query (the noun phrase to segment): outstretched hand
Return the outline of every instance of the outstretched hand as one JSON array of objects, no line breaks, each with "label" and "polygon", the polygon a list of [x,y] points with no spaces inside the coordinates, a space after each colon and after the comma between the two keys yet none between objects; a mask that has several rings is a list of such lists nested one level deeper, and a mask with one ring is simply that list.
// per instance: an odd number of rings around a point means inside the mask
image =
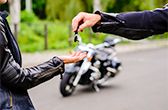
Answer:
[{"label": "outstretched hand", "polygon": [[78,32],[81,31],[82,32],[84,28],[89,27],[90,27],[94,26],[97,22],[98,24],[101,19],[101,16],[98,14],[91,14],[83,12],[80,12],[78,15],[73,18],[72,22],[72,26],[74,33],[76,31],[78,26],[79,26]]},{"label": "outstretched hand", "polygon": [[82,51],[78,51],[80,52],[75,52],[70,56],[61,56],[58,58],[62,59],[65,64],[72,63],[74,63],[81,60],[87,56],[86,52],[82,53]]}]

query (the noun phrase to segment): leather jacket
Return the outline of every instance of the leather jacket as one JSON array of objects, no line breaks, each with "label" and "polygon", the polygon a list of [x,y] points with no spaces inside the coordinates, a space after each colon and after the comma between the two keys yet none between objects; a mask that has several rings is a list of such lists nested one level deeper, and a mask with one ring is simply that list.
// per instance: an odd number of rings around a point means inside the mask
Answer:
[{"label": "leather jacket", "polygon": [[117,14],[109,13],[105,13],[98,11],[95,12],[95,14],[100,14],[101,16],[100,26],[96,24],[96,25],[92,27],[93,31],[96,32],[100,32],[113,34],[121,36],[129,39],[136,40],[143,39],[149,36],[159,34],[163,34],[164,32],[168,32],[168,4],[167,4],[163,7],[163,9],[159,8],[161,9],[158,8],[153,11],[149,11],[133,12],[129,12]]},{"label": "leather jacket", "polygon": [[33,67],[29,68],[22,68],[21,65],[21,56],[19,48],[11,32],[7,22],[6,18],[8,14],[5,12],[0,12],[0,110],[34,110],[33,104],[32,103],[28,95],[27,90],[28,89],[38,85],[50,79],[59,74],[63,75],[62,74],[64,71],[64,65],[63,61],[59,58],[58,57],[54,57],[48,61]]}]

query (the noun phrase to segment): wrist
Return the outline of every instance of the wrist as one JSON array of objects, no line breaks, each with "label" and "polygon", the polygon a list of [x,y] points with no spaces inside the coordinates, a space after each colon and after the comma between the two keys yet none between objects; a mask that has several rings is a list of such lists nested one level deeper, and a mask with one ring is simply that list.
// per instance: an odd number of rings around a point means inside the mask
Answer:
[{"label": "wrist", "polygon": [[101,17],[101,15],[97,14],[95,15],[97,16],[96,19],[98,20],[96,24],[99,25],[100,25]]},{"label": "wrist", "polygon": [[99,25],[100,25],[102,17],[101,19],[101,12],[99,11],[95,11],[94,14],[98,17],[96,19],[98,20],[96,24]]}]

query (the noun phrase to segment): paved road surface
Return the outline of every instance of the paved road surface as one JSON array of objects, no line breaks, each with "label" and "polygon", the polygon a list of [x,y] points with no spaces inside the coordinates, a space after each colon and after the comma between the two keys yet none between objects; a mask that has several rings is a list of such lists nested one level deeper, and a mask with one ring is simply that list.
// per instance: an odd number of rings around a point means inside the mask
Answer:
[{"label": "paved road surface", "polygon": [[124,53],[121,53],[118,55],[122,62],[123,62],[124,70],[116,77],[107,82],[102,88],[101,86],[101,90],[98,94],[91,88],[86,87],[82,86],[77,86],[76,91],[69,97],[63,98],[59,91],[60,76],[58,76],[49,81],[42,84],[34,88],[29,90],[30,96],[37,110],[168,110],[168,48],[163,48],[159,49],[154,49]]}]

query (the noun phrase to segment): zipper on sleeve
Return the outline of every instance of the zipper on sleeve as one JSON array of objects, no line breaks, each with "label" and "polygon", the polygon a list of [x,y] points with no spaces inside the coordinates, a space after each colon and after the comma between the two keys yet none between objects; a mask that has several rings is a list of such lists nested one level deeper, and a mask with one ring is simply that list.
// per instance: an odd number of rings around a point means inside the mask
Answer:
[{"label": "zipper on sleeve", "polygon": [[59,67],[60,71],[63,72],[63,68],[61,67]]},{"label": "zipper on sleeve", "polygon": [[63,79],[63,75],[62,74],[63,70],[62,67],[59,67],[60,71],[61,71],[60,75],[60,79]]},{"label": "zipper on sleeve", "polygon": [[[45,73],[38,76],[38,78],[42,77],[48,74],[58,70],[59,68],[61,72],[63,72],[63,71],[62,67],[59,67],[55,69]],[[60,74],[62,75],[62,73]]]},{"label": "zipper on sleeve", "polygon": [[38,78],[42,77],[50,73],[58,70],[59,68],[52,70],[43,74],[39,75]]},{"label": "zipper on sleeve", "polygon": [[10,106],[13,106],[12,95],[10,91],[8,91],[9,93],[10,102]]}]

